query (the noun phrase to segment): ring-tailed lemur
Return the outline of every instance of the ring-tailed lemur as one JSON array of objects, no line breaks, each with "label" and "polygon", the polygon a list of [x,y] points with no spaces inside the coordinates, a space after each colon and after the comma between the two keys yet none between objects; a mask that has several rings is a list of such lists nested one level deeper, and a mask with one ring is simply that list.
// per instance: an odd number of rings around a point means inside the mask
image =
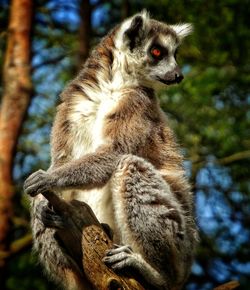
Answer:
[{"label": "ring-tailed lemur", "polygon": [[47,172],[40,170],[34,173],[26,180],[24,188],[29,195],[36,196],[32,204],[32,223],[35,249],[40,253],[40,259],[57,281],[62,281],[67,289],[78,288],[78,274],[73,263],[58,246],[53,235],[53,227],[60,227],[61,219],[48,208],[47,202],[39,193],[49,190],[57,191],[65,199],[76,199],[84,201],[90,205],[100,222],[108,224],[113,230],[116,243],[124,245],[110,250],[103,261],[115,270],[119,270],[129,267],[136,269],[148,283],[159,289],[180,289],[188,277],[198,236],[193,213],[193,197],[183,169],[183,159],[179,152],[172,132],[155,95],[155,91],[158,87],[178,83],[184,78],[176,62],[176,51],[183,38],[191,32],[192,26],[188,24],[168,25],[150,18],[145,11],[126,20],[110,32],[92,52],[80,73],[67,87],[61,95],[61,103],[58,107],[51,138],[52,150],[52,164]]}]

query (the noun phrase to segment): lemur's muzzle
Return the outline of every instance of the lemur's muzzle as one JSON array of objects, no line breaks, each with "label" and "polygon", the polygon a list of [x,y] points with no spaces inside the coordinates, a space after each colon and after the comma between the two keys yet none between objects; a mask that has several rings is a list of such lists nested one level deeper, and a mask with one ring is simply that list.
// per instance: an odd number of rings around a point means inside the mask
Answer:
[{"label": "lemur's muzzle", "polygon": [[164,76],[164,78],[158,79],[162,82],[169,85],[170,84],[180,83],[184,77],[179,67],[177,66],[171,71],[167,72]]}]

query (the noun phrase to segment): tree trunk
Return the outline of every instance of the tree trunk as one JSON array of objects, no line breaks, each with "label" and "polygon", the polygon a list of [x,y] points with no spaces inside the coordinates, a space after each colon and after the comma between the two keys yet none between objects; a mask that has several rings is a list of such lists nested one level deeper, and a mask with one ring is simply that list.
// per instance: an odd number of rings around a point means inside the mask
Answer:
[{"label": "tree trunk", "polygon": [[[10,226],[10,220],[13,210],[12,199],[14,192],[14,187],[12,177],[13,160],[15,155],[16,147],[22,123],[30,101],[31,91],[30,65],[31,47],[31,28],[33,9],[32,0],[13,0],[11,4],[8,33],[7,47],[5,57],[3,73],[3,93],[0,111],[0,218],[0,251],[4,251],[8,250],[7,238]],[[2,271],[4,268],[4,261],[0,261],[0,279]],[[4,286],[1,280],[0,280],[0,285]]]},{"label": "tree trunk", "polygon": [[122,21],[127,18],[128,18],[130,11],[130,4],[129,0],[124,0],[122,1],[121,10],[121,19]]},{"label": "tree trunk", "polygon": [[87,58],[89,54],[90,47],[91,29],[91,16],[92,10],[91,5],[89,0],[81,0],[80,3],[80,20],[79,39],[79,43],[78,64],[79,68],[83,65]]}]

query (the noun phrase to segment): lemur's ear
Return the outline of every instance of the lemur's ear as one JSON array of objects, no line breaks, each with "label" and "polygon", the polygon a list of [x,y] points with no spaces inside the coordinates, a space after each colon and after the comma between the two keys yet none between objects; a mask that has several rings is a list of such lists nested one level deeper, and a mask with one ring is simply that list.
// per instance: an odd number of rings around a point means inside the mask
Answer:
[{"label": "lemur's ear", "polygon": [[124,35],[124,39],[127,43],[131,51],[133,50],[140,41],[140,40],[142,37],[143,33],[143,29],[145,25],[145,21],[147,16],[146,10],[141,13],[136,15],[130,20],[129,27],[125,30]]},{"label": "lemur's ear", "polygon": [[181,40],[193,32],[193,25],[189,23],[186,23],[184,24],[170,25],[170,26],[176,33],[178,38]]},{"label": "lemur's ear", "polygon": [[124,32],[124,36],[128,39],[128,43],[131,51],[132,50],[133,50],[135,46],[137,41],[140,37],[141,31],[143,27],[143,18],[139,15],[137,16],[135,16],[132,20],[129,28]]}]

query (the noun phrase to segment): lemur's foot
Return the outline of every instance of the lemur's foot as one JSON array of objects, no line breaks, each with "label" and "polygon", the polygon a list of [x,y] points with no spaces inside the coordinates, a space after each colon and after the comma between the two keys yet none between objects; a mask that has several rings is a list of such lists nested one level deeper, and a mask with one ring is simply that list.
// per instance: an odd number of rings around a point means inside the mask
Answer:
[{"label": "lemur's foot", "polygon": [[131,247],[126,245],[126,246],[115,245],[114,244],[115,248],[111,249],[106,252],[106,256],[103,258],[103,262],[114,270],[120,270],[128,267],[135,266],[135,265],[137,261],[137,254],[134,253]]},{"label": "lemur's foot", "polygon": [[64,218],[57,214],[53,209],[54,208],[47,203],[41,202],[40,202],[37,208],[37,218],[43,223],[45,227],[50,228],[63,229],[65,226],[65,222]]}]

